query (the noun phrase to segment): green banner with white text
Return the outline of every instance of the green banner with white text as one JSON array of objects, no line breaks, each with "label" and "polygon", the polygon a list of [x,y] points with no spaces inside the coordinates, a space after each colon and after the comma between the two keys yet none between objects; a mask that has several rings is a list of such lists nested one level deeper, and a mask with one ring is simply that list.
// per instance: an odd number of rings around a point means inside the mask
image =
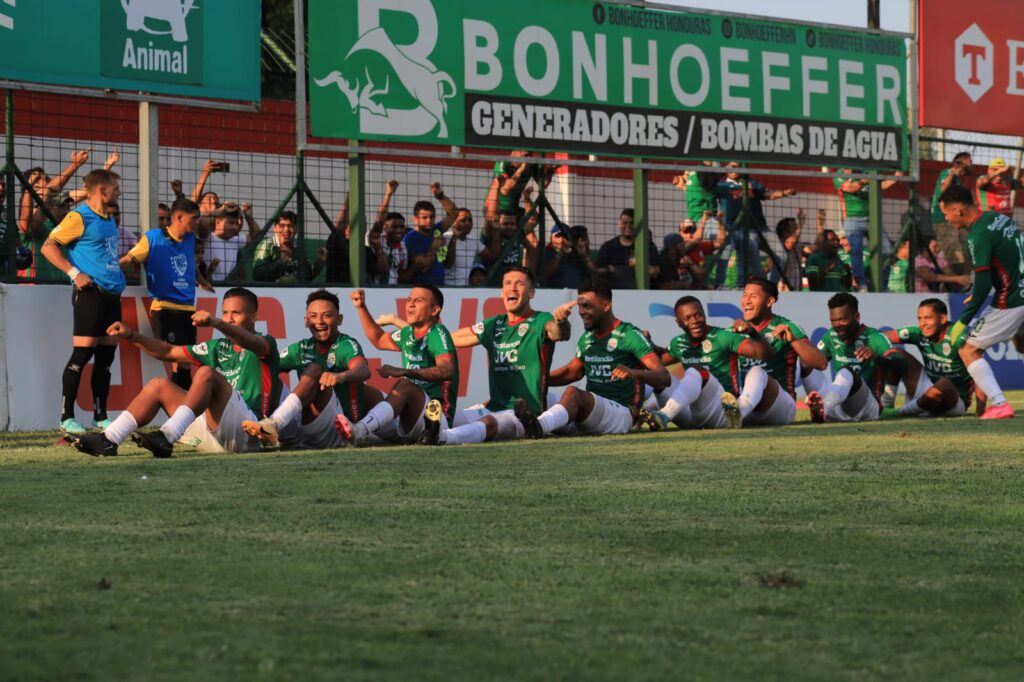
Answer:
[{"label": "green banner with white text", "polygon": [[454,0],[309,0],[309,94],[313,135],[323,137],[646,157],[735,160],[904,170],[907,165],[907,43],[902,37],[735,16],[649,9],[587,0],[520,0],[512,5]]},{"label": "green banner with white text", "polygon": [[23,0],[0,0],[0,41],[5,55],[0,60],[0,79],[57,85],[254,102],[260,100],[260,3],[251,0]]}]

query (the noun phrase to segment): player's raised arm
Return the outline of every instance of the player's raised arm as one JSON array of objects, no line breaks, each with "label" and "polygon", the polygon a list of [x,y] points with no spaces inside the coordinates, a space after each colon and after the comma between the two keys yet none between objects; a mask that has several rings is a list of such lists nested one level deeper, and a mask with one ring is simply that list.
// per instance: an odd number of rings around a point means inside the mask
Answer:
[{"label": "player's raised arm", "polygon": [[210,327],[220,332],[240,347],[253,352],[261,359],[267,356],[272,349],[266,338],[246,330],[239,326],[224,321],[211,315],[206,311],[198,311],[192,315],[192,324],[197,327]]},{"label": "player's raised arm", "polygon": [[387,350],[398,351],[399,349],[390,336],[376,321],[368,310],[365,303],[365,290],[356,288],[349,296],[359,316],[362,327],[367,338],[375,347],[381,350]]},{"label": "player's raised arm", "polygon": [[107,329],[107,336],[120,338],[128,341],[159,361],[170,362],[189,363],[193,360],[188,354],[183,346],[172,345],[161,340],[150,337],[137,332],[121,322],[116,322]]},{"label": "player's raised arm", "polygon": [[583,362],[577,358],[573,358],[570,362],[563,366],[552,371],[549,375],[548,386],[563,386],[568,385],[582,378],[585,372],[585,367]]},{"label": "player's raised arm", "polygon": [[473,328],[483,324],[478,322],[478,325],[469,326],[458,329],[451,333],[454,346],[459,348],[475,346],[479,344],[479,338]]},{"label": "player's raised arm", "polygon": [[758,360],[769,360],[775,357],[775,349],[765,341],[764,337],[748,322],[744,320],[735,320],[733,327],[733,332],[746,336],[735,351],[738,355]]},{"label": "player's raised arm", "polygon": [[576,304],[576,301],[571,301],[557,307],[552,313],[554,319],[546,325],[545,332],[549,339],[556,342],[568,340],[571,336],[571,324],[568,319],[572,309]]}]

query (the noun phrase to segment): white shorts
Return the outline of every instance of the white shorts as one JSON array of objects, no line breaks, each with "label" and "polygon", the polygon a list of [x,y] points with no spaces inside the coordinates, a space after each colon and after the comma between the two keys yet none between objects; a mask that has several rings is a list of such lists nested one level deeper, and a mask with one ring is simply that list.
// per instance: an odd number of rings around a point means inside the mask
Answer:
[{"label": "white shorts", "polygon": [[494,414],[487,407],[483,402],[465,409],[456,411],[454,417],[452,427],[458,427],[481,420],[485,416]]},{"label": "white shorts", "polygon": [[875,421],[879,419],[880,413],[880,405],[866,383],[862,379],[858,390],[850,393],[846,400],[826,412],[826,418],[832,421],[849,422]]},{"label": "white shorts", "polygon": [[792,396],[780,386],[778,394],[773,404],[766,410],[762,412],[752,411],[743,420],[743,426],[774,426],[789,425],[795,421],[796,413],[796,403]]},{"label": "white shorts", "polygon": [[634,419],[632,411],[627,407],[598,395],[592,394],[594,401],[594,409],[584,422],[577,422],[577,432],[581,434],[592,435],[623,434],[627,433],[631,430]]},{"label": "white shorts", "polygon": [[[412,429],[407,432],[403,430],[401,423],[401,419],[396,417],[393,423],[395,428],[395,433],[399,441],[407,443],[416,443],[423,432],[424,428],[424,416],[426,407],[431,398],[423,391],[423,405]],[[449,428],[446,416],[442,413],[440,429],[445,430]],[[387,433],[388,429],[381,427],[377,435],[383,439],[382,433]]]},{"label": "white shorts", "polygon": [[224,409],[217,429],[212,431],[208,427],[205,412],[199,415],[186,430],[178,442],[196,448],[200,453],[237,453],[259,451],[260,443],[258,439],[247,434],[242,427],[242,421],[258,421],[258,419],[245,403],[237,392],[233,391],[231,397]]},{"label": "white shorts", "polygon": [[987,349],[997,343],[1011,340],[1024,323],[1024,307],[1001,309],[989,307],[981,317],[976,320],[967,338],[967,343],[981,349]]},{"label": "white shorts", "polygon": [[691,429],[714,429],[726,427],[726,418],[721,400],[724,393],[724,389],[714,376],[708,376],[697,399],[690,405],[688,410],[681,411],[674,421],[680,428]]},{"label": "white shorts", "polygon": [[344,412],[336,395],[332,393],[331,399],[317,417],[311,422],[307,424],[301,424],[299,442],[303,448],[312,449],[335,449],[347,445],[336,426],[336,417]]}]

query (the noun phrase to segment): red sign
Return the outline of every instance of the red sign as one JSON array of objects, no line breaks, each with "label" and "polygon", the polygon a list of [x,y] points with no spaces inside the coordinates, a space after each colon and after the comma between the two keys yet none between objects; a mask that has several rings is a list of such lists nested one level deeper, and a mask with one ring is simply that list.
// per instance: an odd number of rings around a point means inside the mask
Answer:
[{"label": "red sign", "polygon": [[961,0],[921,0],[919,14],[919,59],[920,125],[1016,136],[1024,135],[1024,117],[1021,113],[1024,102],[1024,7],[1019,0],[976,0],[966,3]]}]

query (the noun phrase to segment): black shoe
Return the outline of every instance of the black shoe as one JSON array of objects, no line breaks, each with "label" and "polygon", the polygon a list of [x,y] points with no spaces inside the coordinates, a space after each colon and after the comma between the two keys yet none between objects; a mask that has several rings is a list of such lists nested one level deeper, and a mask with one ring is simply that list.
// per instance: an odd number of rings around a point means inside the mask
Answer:
[{"label": "black shoe", "polygon": [[514,413],[517,419],[522,423],[526,438],[531,439],[541,439],[544,435],[536,415],[522,398],[516,400],[514,407]]},{"label": "black shoe", "polygon": [[150,451],[155,458],[169,458],[172,456],[173,444],[169,442],[161,430],[150,432],[133,432],[131,436],[132,441],[140,447]]},{"label": "black shoe", "polygon": [[424,429],[419,438],[419,444],[426,445],[438,445],[442,413],[442,407],[440,401],[435,399],[428,402],[424,412]]},{"label": "black shoe", "polygon": [[92,456],[116,456],[118,453],[118,446],[106,438],[103,433],[92,432],[78,435],[71,434],[67,434],[66,437],[77,450]]}]

